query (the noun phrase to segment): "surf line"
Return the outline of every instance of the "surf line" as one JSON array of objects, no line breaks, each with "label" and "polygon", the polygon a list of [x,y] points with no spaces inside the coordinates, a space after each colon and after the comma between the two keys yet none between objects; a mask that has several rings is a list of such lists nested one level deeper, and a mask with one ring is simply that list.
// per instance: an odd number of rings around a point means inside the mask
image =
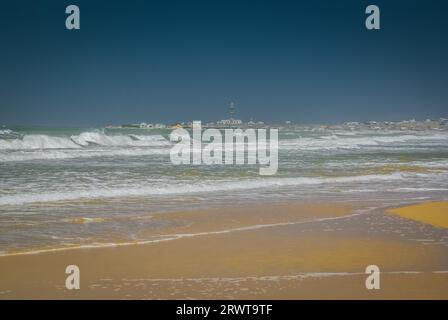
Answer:
[{"label": "surf line", "polygon": [[235,232],[256,230],[260,229],[291,225],[296,225],[317,222],[328,221],[348,218],[361,215],[366,213],[363,211],[357,212],[348,215],[315,219],[291,222],[286,222],[267,224],[261,224],[237,228],[214,231],[194,233],[185,233],[161,235],[162,238],[158,239],[146,240],[129,242],[115,243],[106,243],[85,245],[81,245],[70,247],[64,247],[48,249],[41,249],[30,251],[7,253],[0,253],[0,256],[15,256],[31,254],[36,254],[61,251],[80,249],[95,249],[111,247],[115,247],[135,245],[155,244],[157,243],[169,241],[178,240],[185,238],[199,237],[201,236],[225,234]]}]

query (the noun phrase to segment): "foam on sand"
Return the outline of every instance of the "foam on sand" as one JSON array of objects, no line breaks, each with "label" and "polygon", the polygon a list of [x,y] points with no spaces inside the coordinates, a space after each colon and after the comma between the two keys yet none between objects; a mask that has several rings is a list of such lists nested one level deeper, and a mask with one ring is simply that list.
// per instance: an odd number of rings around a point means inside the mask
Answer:
[{"label": "foam on sand", "polygon": [[448,228],[448,200],[443,202],[426,202],[418,204],[403,207],[395,208],[387,210],[387,212],[397,215],[401,217],[443,228]]}]

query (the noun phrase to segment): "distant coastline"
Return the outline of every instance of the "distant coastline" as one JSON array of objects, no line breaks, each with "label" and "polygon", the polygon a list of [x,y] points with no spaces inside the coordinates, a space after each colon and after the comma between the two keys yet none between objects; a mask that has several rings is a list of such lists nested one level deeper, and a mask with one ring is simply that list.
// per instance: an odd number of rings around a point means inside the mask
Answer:
[{"label": "distant coastline", "polygon": [[[214,122],[207,122],[203,124],[203,128],[265,128],[269,127],[286,128],[295,128],[299,127],[303,129],[318,130],[399,130],[404,131],[413,130],[417,131],[428,130],[448,130],[448,118],[417,120],[413,119],[397,121],[383,121],[345,122],[337,124],[311,124],[299,123],[291,121],[277,122],[252,121],[244,122],[241,120],[231,118]],[[173,123],[168,125],[161,123],[148,123],[144,122],[140,123],[132,124],[106,125],[105,128],[110,129],[164,129],[191,128],[193,121]]]}]

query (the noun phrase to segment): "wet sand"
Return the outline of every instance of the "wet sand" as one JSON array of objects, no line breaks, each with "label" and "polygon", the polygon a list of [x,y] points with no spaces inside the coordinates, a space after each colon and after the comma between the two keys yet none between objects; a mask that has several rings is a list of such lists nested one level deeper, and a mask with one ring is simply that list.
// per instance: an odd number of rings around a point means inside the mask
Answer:
[{"label": "wet sand", "polygon": [[[148,232],[147,236],[171,239],[166,241],[91,249],[79,249],[0,257],[0,299],[7,299],[317,299],[448,299],[448,252],[446,246],[440,245],[429,246],[419,242],[380,233],[376,235],[366,232],[367,228],[352,218],[354,214],[383,214],[376,212],[359,211],[367,205],[355,205],[333,203],[321,204],[308,203],[249,206],[240,208],[177,212],[155,215],[151,219],[167,219],[179,222],[173,227],[156,233]],[[365,267],[373,264],[379,266],[381,271],[381,290],[367,290],[365,286]],[[65,267],[73,264],[79,266],[81,273],[81,290],[67,290],[65,286]]]}]

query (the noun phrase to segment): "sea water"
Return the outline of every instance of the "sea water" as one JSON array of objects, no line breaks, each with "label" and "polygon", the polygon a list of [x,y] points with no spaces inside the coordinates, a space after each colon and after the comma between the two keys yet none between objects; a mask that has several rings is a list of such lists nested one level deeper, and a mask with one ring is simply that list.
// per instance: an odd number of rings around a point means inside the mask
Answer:
[{"label": "sea water", "polygon": [[170,129],[31,128],[21,127],[0,129],[0,254],[43,248],[60,248],[145,240],[143,230],[168,227],[171,221],[151,220],[152,213],[159,212],[263,202],[320,201],[372,201],[382,205],[425,200],[448,200],[448,131],[330,130],[297,126],[279,129],[278,172],[272,176],[260,176],[258,165],[173,165],[170,160],[170,150],[174,145],[169,140]]}]

